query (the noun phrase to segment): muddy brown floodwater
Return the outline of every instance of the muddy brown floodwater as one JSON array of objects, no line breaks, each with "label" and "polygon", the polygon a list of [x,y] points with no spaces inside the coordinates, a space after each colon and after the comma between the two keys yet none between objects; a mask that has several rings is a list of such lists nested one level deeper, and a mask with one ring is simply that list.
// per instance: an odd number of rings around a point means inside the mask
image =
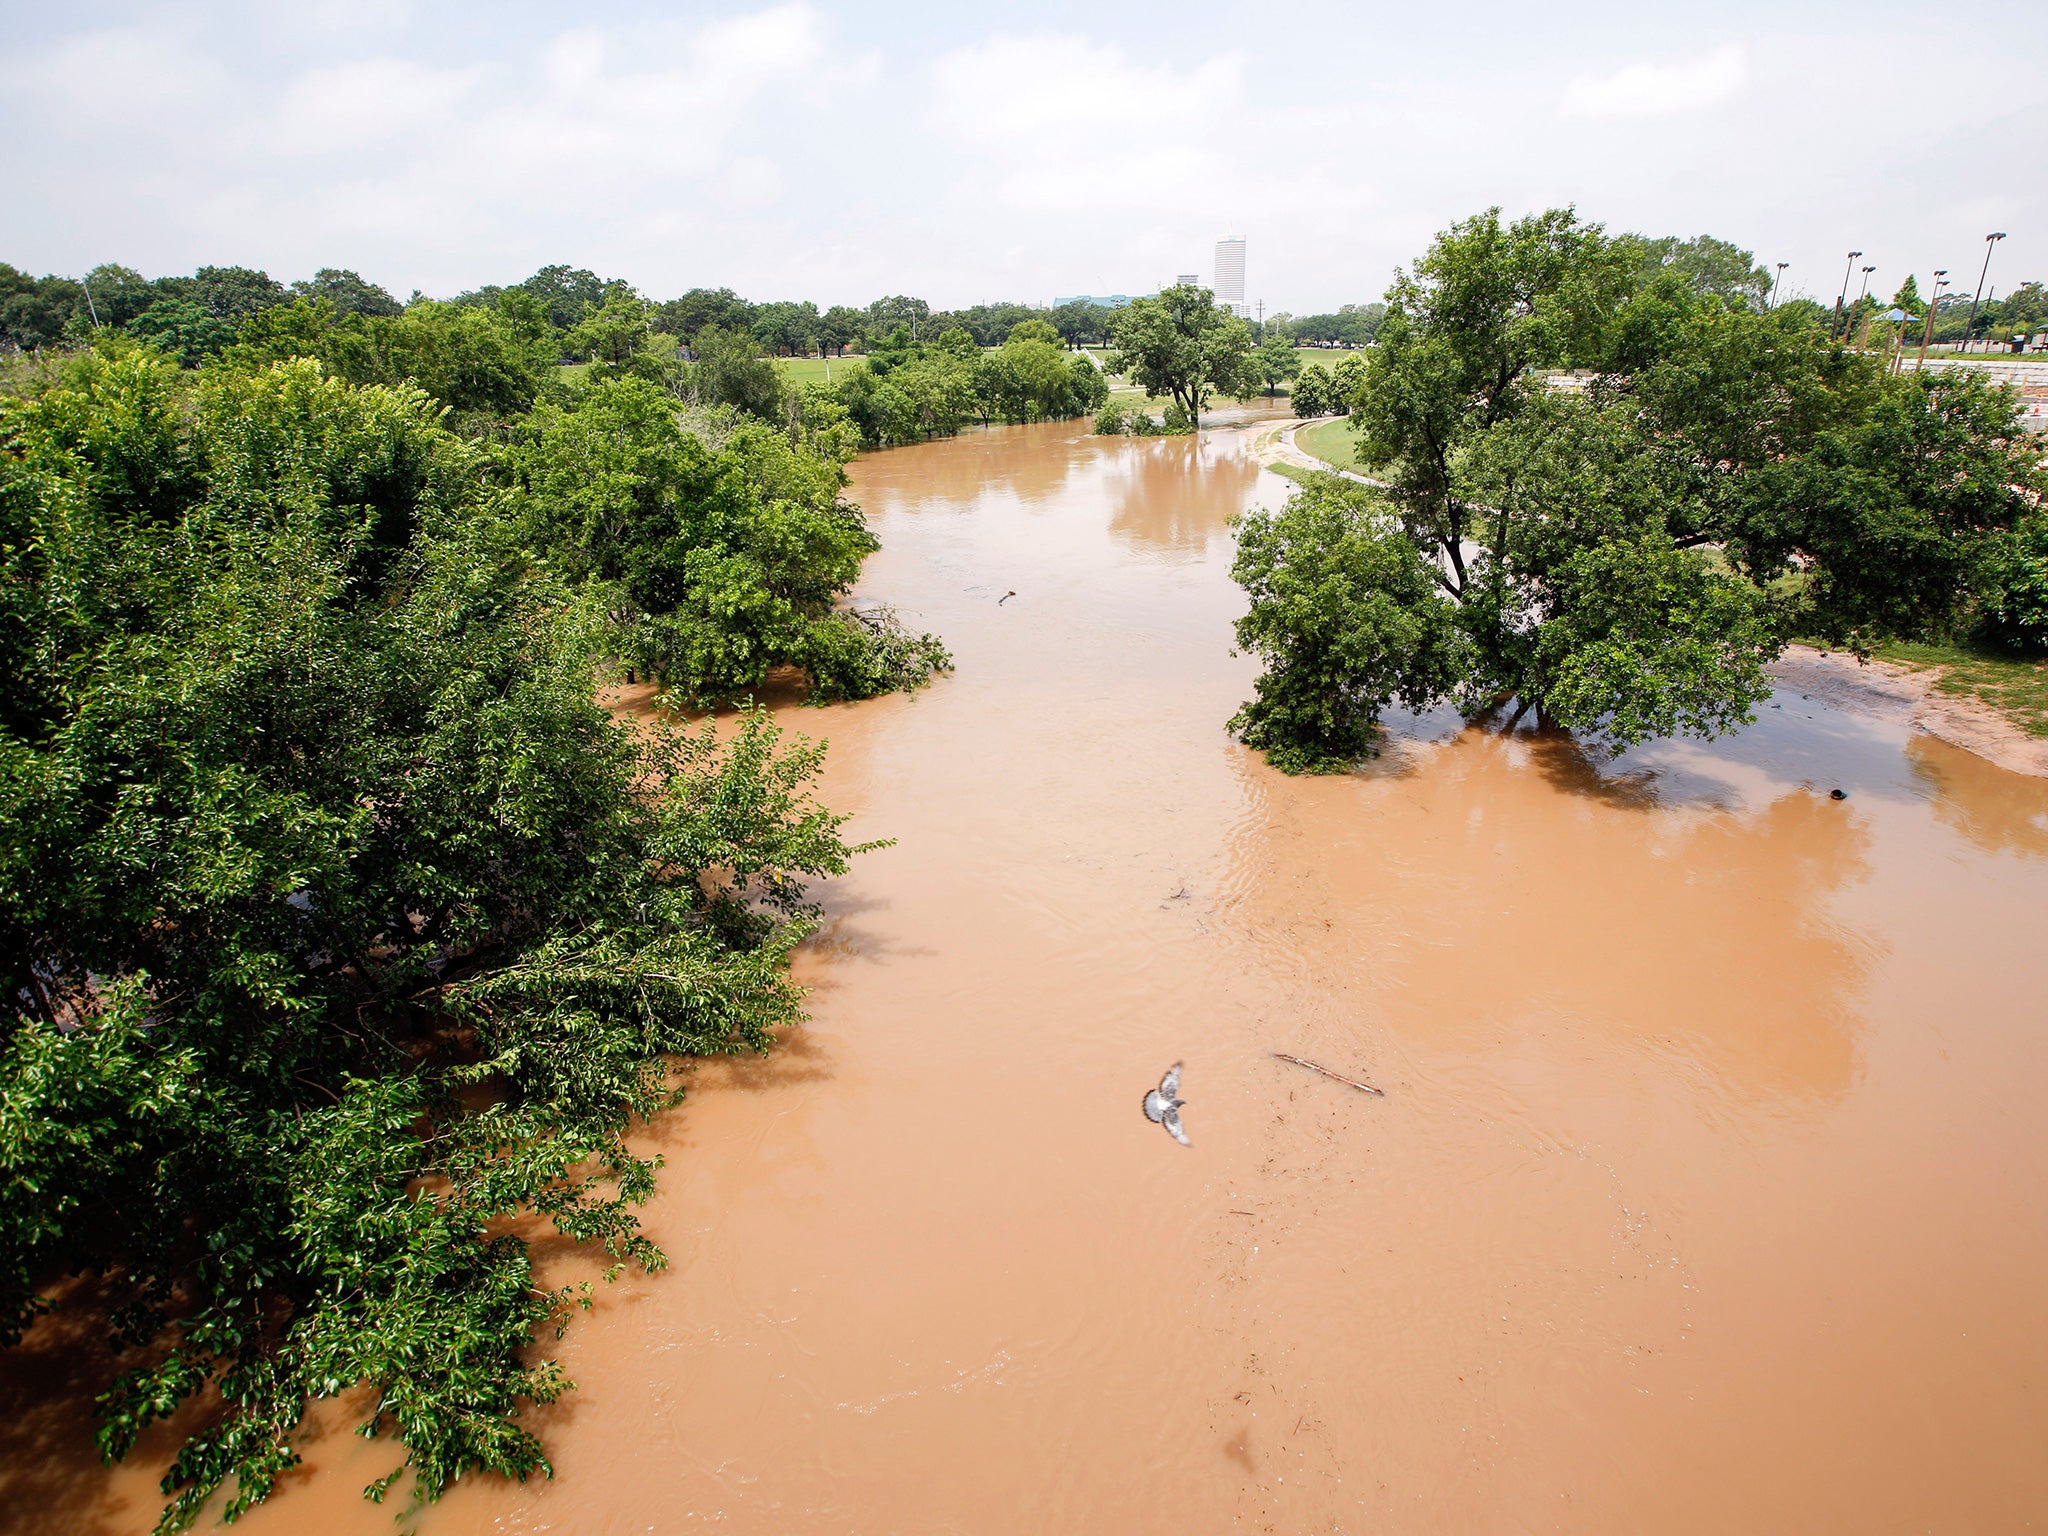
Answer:
[{"label": "muddy brown floodwater", "polygon": [[[1255,670],[1231,652],[1230,515],[1288,490],[1244,455],[1246,433],[1139,442],[1042,425],[864,457],[854,486],[883,542],[862,589],[947,638],[960,670],[921,695],[784,715],[832,744],[824,791],[861,836],[899,840],[823,890],[830,922],[800,958],[816,1021],[768,1060],[703,1069],[688,1103],[649,1134],[670,1163],[646,1220],[675,1267],[613,1286],[559,1347],[581,1390],[538,1418],[560,1472],[551,1484],[466,1483],[419,1521],[421,1532],[917,1532],[2014,1530],[2048,1516],[2048,944],[2048,789],[1924,736],[1785,693],[1742,735],[1597,761],[1565,741],[1402,715],[1386,756],[1350,777],[1287,780],[1223,734]],[[241,1527],[252,1536],[387,1535],[393,1518],[357,1495],[392,1459],[323,1411],[303,1470]],[[156,1507],[150,1466],[69,1475],[53,1438],[48,1476],[17,1466],[2,1520],[15,1530],[140,1531]],[[1140,1116],[1140,1095],[1180,1058],[1191,1150]],[[1278,1049],[1378,1083],[1378,1100],[1270,1057]]]}]

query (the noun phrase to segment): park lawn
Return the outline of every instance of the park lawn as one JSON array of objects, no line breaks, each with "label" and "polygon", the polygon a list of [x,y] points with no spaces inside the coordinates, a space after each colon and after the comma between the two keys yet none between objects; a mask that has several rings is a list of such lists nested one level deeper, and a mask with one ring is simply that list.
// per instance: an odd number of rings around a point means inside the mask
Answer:
[{"label": "park lawn", "polygon": [[828,359],[813,357],[779,357],[772,360],[789,382],[796,385],[811,383],[823,384],[829,381],[838,382],[851,371],[864,366],[864,358],[853,355]]},{"label": "park lawn", "polygon": [[1295,430],[1295,443],[1303,451],[1337,468],[1358,472],[1361,468],[1347,417],[1335,417],[1316,425]]},{"label": "park lawn", "polygon": [[1892,642],[1878,646],[1873,653],[1879,658],[1920,670],[1939,672],[1934,685],[1940,692],[1978,699],[2034,737],[2048,737],[2048,659],[2029,658],[1979,643],[1930,643]]}]

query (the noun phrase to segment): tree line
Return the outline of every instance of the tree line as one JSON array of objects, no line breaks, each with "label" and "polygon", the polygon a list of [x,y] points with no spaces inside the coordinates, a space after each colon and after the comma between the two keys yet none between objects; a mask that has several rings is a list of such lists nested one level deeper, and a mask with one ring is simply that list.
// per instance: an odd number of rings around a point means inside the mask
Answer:
[{"label": "tree line", "polygon": [[[85,280],[33,279],[0,265],[0,341],[20,348],[82,346],[113,336],[144,343],[186,369],[229,356],[242,363],[307,355],[355,384],[415,382],[451,411],[451,426],[468,433],[493,433],[572,387],[559,376],[564,364],[588,364],[591,379],[639,376],[691,404],[733,407],[768,422],[838,410],[864,446],[889,446],[949,434],[972,422],[1019,422],[1085,415],[1107,394],[1098,369],[1067,351],[1071,340],[1104,339],[1108,311],[1082,304],[1045,312],[1007,303],[948,313],[902,295],[877,301],[864,311],[819,311],[811,304],[750,304],[726,290],[698,290],[662,304],[585,270],[553,265],[518,286],[479,289],[442,302],[416,294],[403,304],[350,271],[326,270],[290,288],[251,268],[203,268],[192,278],[145,280],[123,268],[97,268]],[[820,350],[837,356],[849,345],[861,346],[865,359],[823,388],[790,385],[768,358]]]},{"label": "tree line", "polygon": [[[108,326],[163,345],[193,366],[230,344],[241,321],[272,307],[325,297],[346,315],[394,316],[427,298],[416,292],[405,302],[351,270],[327,269],[288,285],[257,269],[204,266],[192,275],[149,278],[115,263],[96,267],[82,279],[51,275],[40,278],[0,262],[0,346],[25,350],[88,344],[100,329]],[[1069,348],[1104,342],[1112,310],[1080,301],[1048,309],[1005,301],[945,312],[918,298],[894,294],[863,306],[820,306],[810,301],[750,302],[727,288],[695,288],[675,299],[647,302],[650,329],[689,341],[706,325],[749,336],[771,356],[838,355],[885,341],[901,327],[916,341],[931,341],[950,329],[964,330],[980,347],[1000,346],[1017,324],[1033,318],[1050,325]],[[513,295],[539,300],[537,315],[562,347],[560,361],[583,359],[570,337],[592,314],[614,300],[643,298],[630,283],[557,263],[512,286],[481,286],[446,301],[459,308],[498,309]]]},{"label": "tree line", "polygon": [[[1231,728],[1287,771],[1334,771],[1372,749],[1382,711],[1452,702],[1473,717],[1510,707],[1618,747],[1677,732],[1708,737],[1745,724],[1772,687],[1765,667],[1793,637],[1864,651],[1883,640],[1971,636],[2037,651],[2048,644],[2048,530],[2039,447],[2020,429],[2016,396],[1973,372],[1890,373],[1885,352],[1853,346],[1821,306],[1765,305],[1768,275],[1733,245],[1612,236],[1567,208],[1504,223],[1495,210],[1452,226],[1394,280],[1377,336],[1341,400],[1374,485],[1319,475],[1278,512],[1252,511],[1240,522],[1235,573],[1251,599],[1237,641],[1266,667]],[[1559,369],[1580,387],[1548,387]]]}]

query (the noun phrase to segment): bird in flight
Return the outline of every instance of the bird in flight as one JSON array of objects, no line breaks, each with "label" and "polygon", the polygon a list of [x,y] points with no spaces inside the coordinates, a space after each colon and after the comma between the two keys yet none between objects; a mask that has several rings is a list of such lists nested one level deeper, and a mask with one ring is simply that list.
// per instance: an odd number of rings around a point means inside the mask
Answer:
[{"label": "bird in flight", "polygon": [[1143,1112],[1148,1120],[1163,1125],[1169,1134],[1183,1146],[1192,1145],[1183,1127],[1179,1112],[1185,1101],[1177,1096],[1183,1063],[1177,1061],[1165,1073],[1158,1087],[1147,1091],[1143,1101]]}]

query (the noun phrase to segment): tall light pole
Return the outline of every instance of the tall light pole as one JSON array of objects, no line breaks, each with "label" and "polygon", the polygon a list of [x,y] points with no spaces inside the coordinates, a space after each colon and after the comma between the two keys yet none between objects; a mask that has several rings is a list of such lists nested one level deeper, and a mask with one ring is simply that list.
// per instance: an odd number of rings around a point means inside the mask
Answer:
[{"label": "tall light pole", "polygon": [[1994,232],[1986,236],[1987,250],[1976,291],[1974,295],[1969,320],[1966,326],[1965,344],[1974,331],[1974,323],[1983,291],[1985,278],[1988,274],[1988,264],[1996,243],[2006,237],[2006,232]]},{"label": "tall light pole", "polygon": [[1782,279],[1782,273],[1790,263],[1780,261],[1776,266],[1776,274],[1771,292],[1770,307],[1775,308],[1777,303],[1777,296]]},{"label": "tall light pole", "polygon": [[1935,280],[1932,293],[1929,299],[1923,338],[1916,362],[1916,370],[1923,368],[1941,289],[1947,285],[1946,274],[1948,269],[1936,269],[1934,275]]},{"label": "tall light pole", "polygon": [[1835,307],[1834,323],[1831,329],[1831,339],[1841,330],[1846,302],[1846,287],[1855,262],[1864,253],[1859,250],[1848,252],[1848,259],[1845,268],[1844,282]]},{"label": "tall light pole", "polygon": [[[1875,265],[1866,265],[1861,269],[1863,278],[1856,306],[1850,311],[1850,315],[1860,314],[1862,304],[1868,296],[1870,278],[1876,269]],[[1845,323],[1845,330],[1844,339],[1847,340],[1849,326]]]}]

